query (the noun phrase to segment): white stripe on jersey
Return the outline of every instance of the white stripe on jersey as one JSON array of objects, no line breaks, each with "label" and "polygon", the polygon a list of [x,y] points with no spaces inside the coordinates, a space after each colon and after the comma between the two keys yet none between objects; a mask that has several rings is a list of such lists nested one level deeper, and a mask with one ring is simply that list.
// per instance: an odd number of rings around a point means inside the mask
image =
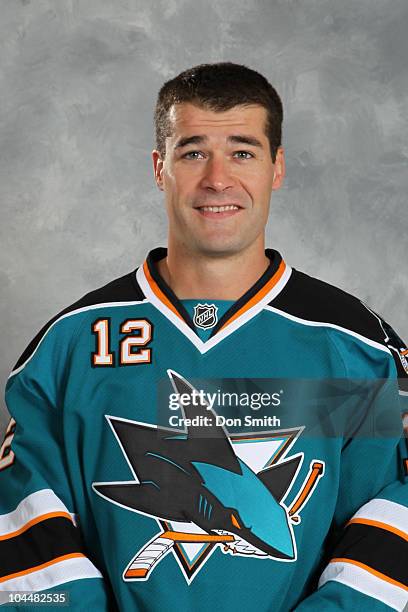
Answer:
[{"label": "white stripe on jersey", "polygon": [[402,506],[402,505],[388,500],[376,498],[363,505],[352,517],[352,519],[364,519],[381,522],[400,531],[407,534],[408,538],[408,507]]},{"label": "white stripe on jersey", "polygon": [[339,582],[347,586],[382,602],[395,610],[402,612],[408,602],[408,593],[406,590],[378,577],[370,572],[350,562],[335,561],[328,564],[320,578],[318,586],[320,588],[326,583],[331,580]]},{"label": "white stripe on jersey", "polygon": [[336,324],[325,322],[313,321],[301,318],[290,314],[284,311],[268,305],[265,309],[287,318],[291,320],[308,326],[323,327],[333,328],[346,333],[352,336],[373,347],[383,351],[389,354],[392,354],[388,347],[378,342],[372,340],[358,333]]},{"label": "white stripe on jersey", "polygon": [[22,500],[14,510],[6,514],[0,515],[0,536],[4,536],[20,529],[30,521],[37,518],[42,515],[54,512],[64,512],[70,514],[75,525],[76,519],[76,515],[70,512],[59,498],[55,494],[51,489],[44,489],[35,492],[29,495]]},{"label": "white stripe on jersey", "polygon": [[4,604],[8,602],[8,591],[41,591],[75,580],[90,578],[103,578],[102,574],[97,569],[87,557],[77,557],[75,558],[70,558],[60,561],[41,569],[31,571],[31,572],[8,580],[0,583],[0,605]]}]

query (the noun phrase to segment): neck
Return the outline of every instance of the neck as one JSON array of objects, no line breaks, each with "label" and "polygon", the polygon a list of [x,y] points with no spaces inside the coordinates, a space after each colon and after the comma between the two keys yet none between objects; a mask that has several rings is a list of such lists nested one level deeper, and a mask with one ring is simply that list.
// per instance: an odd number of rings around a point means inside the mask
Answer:
[{"label": "neck", "polygon": [[169,242],[167,257],[158,262],[158,270],[162,277],[179,299],[204,299],[237,300],[258,280],[270,264],[269,258],[265,255],[264,240],[260,240],[258,244],[254,243],[244,251],[225,256],[215,257],[189,252],[181,245],[173,245]]}]

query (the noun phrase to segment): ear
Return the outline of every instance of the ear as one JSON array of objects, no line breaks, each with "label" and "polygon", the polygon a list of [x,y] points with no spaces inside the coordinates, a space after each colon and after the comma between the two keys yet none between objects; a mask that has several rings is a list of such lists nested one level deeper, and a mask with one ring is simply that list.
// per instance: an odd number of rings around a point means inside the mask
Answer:
[{"label": "ear", "polygon": [[283,147],[278,147],[275,161],[274,166],[274,175],[272,187],[272,190],[276,190],[280,188],[283,182],[285,174],[285,162],[284,151]]},{"label": "ear", "polygon": [[159,151],[153,149],[152,153],[152,157],[154,173],[156,183],[160,190],[164,191],[163,184],[163,176],[162,178],[164,161],[163,159],[162,161]]}]

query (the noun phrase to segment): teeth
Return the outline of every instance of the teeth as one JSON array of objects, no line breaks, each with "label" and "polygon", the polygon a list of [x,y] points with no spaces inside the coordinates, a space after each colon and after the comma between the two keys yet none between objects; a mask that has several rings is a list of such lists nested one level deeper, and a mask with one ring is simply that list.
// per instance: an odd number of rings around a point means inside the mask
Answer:
[{"label": "teeth", "polygon": [[241,539],[237,539],[236,535],[230,532],[220,529],[213,529],[214,532],[220,535],[231,535],[234,537],[234,541],[223,544],[223,552],[226,553],[230,552],[234,554],[245,555],[257,556],[262,557],[268,556],[266,553],[251,545],[246,541]]},{"label": "teeth", "polygon": [[238,210],[239,207],[235,205],[227,205],[225,206],[209,206],[201,207],[201,210],[205,211],[216,212],[221,212],[229,210]]}]

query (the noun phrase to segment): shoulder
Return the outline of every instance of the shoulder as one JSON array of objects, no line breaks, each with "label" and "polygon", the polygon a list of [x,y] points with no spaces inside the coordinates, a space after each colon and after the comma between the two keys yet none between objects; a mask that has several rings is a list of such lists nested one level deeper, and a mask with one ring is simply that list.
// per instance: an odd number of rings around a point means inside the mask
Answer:
[{"label": "shoulder", "polygon": [[382,315],[375,311],[362,300],[338,287],[293,268],[290,278],[283,289],[269,304],[269,308],[302,324],[323,326],[330,330],[336,330],[356,339],[357,342],[363,342],[381,350],[391,353],[397,367],[398,375],[402,377],[408,377],[408,351],[405,343],[398,334]]},{"label": "shoulder", "polygon": [[42,342],[49,336],[53,334],[58,335],[72,335],[80,325],[89,312],[100,307],[111,305],[118,305],[126,303],[136,303],[144,300],[145,298],[136,280],[136,270],[117,278],[102,286],[89,292],[59,312],[48,321],[40,330],[31,341],[23,352],[12,370],[11,375],[15,374],[20,371],[33,356]]},{"label": "shoulder", "polygon": [[359,298],[331,284],[292,268],[292,273],[289,280],[283,289],[270,305],[306,323],[308,321],[341,327],[348,331],[354,332],[375,341],[382,342],[386,336],[380,324],[381,317]]}]

